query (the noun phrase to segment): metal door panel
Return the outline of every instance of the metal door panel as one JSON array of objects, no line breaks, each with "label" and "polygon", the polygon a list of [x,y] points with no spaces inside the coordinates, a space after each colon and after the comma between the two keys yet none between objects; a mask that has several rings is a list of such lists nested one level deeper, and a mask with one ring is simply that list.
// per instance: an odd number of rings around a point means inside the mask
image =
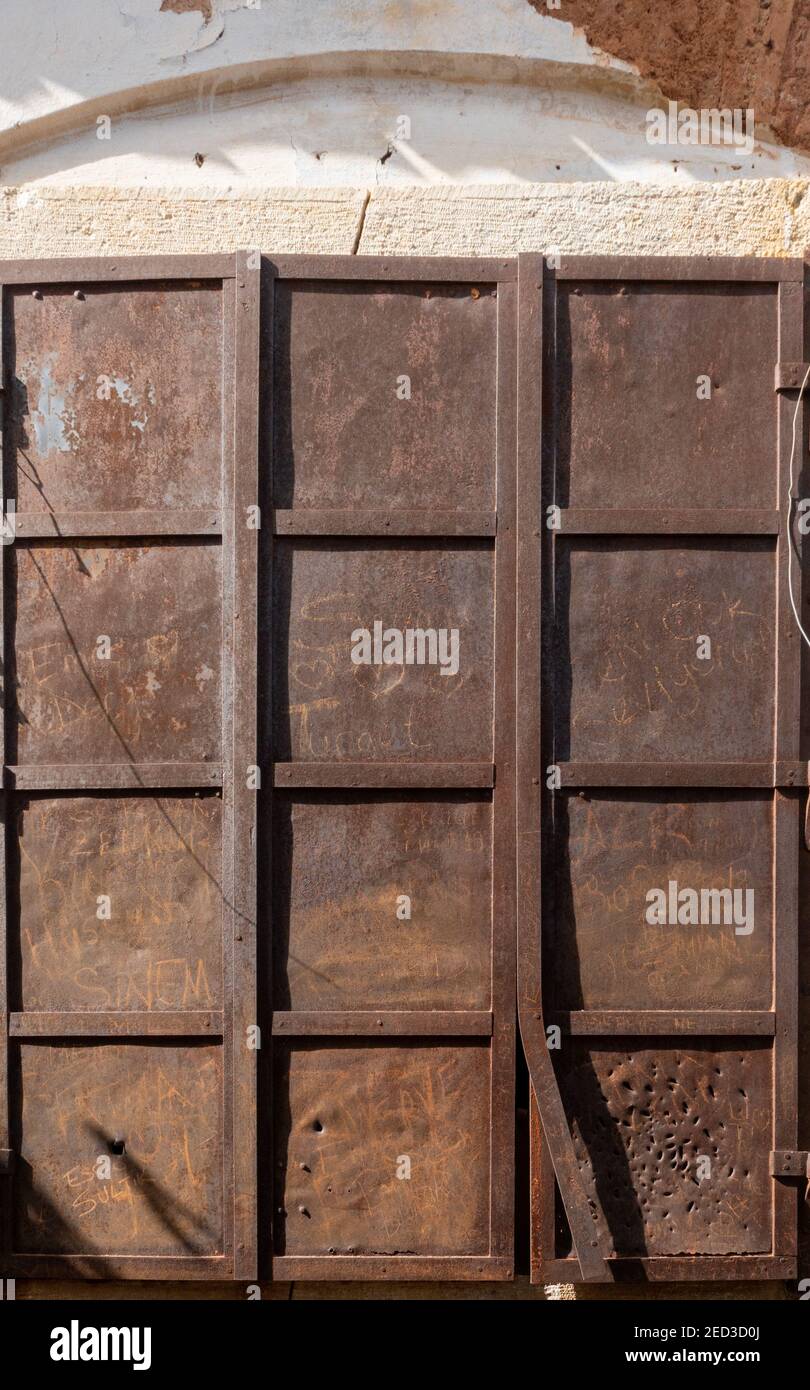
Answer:
[{"label": "metal door panel", "polygon": [[[263,862],[272,862],[272,947],[274,1015],[272,1268],[273,1278],[503,1278],[512,1276],[514,1099],[513,818],[515,264],[290,258],[272,264],[264,298],[265,404],[265,508],[274,507],[273,539],[263,533],[262,609],[265,748],[274,765],[272,802],[263,801]],[[369,661],[351,659],[360,631],[375,632],[458,635],[458,670],[424,646],[422,659],[371,651]],[[410,1158],[411,1176],[397,1173],[398,1156]]]},{"label": "metal door panel", "polygon": [[12,1273],[96,1277],[256,1277],[255,803],[256,799],[255,620],[258,392],[258,273],[238,257],[62,262],[0,266],[4,490],[10,522],[0,558],[0,603],[8,678],[1,735],[6,840],[0,866],[0,1133],[4,1267]]},{"label": "metal door panel", "polygon": [[792,433],[804,339],[802,262],[576,259],[546,275],[539,256],[520,261],[519,471],[518,660],[524,683],[518,708],[519,1012],[532,1083],[532,1275],[535,1280],[786,1278],[796,1271],[797,1190],[785,1175],[797,1144],[797,933],[800,793],[808,768],[799,758],[799,634],[789,607],[788,533]]},{"label": "metal door panel", "polygon": [[[221,745],[221,622],[222,563],[219,545],[201,540],[190,546],[176,542],[139,546],[118,542],[67,545],[56,542],[34,543],[14,550],[16,603],[14,630],[17,701],[16,717],[9,724],[10,761],[17,763],[219,761]],[[98,642],[108,637],[108,649]]]},{"label": "metal door panel", "polygon": [[[768,1169],[768,1143],[763,1143],[773,1124],[771,1045],[764,1040],[739,1047],[725,1039],[672,1042],[645,1038],[641,1047],[618,1039],[595,1042],[576,1038],[562,1075],[562,1089],[584,1182],[604,1248],[613,1256],[668,1256],[743,1255],[770,1252],[772,1239],[772,1181]],[[701,1159],[711,1178],[701,1180]]]},{"label": "metal door panel", "polygon": [[[704,508],[776,505],[777,476],[768,442],[775,430],[777,409],[771,368],[778,355],[778,284],[761,283],[648,281],[621,279],[619,266],[615,281],[560,280],[557,316],[558,415],[557,426],[558,495],[563,506],[590,508],[614,506]],[[703,378],[713,396],[710,411],[699,393]],[[727,458],[735,458],[733,478],[728,473]]]},{"label": "metal door panel", "polygon": [[[497,298],[494,284],[451,284],[438,281],[373,283],[331,279],[328,283],[280,278],[277,285],[274,319],[274,501],[281,508],[359,507],[424,510],[439,506],[471,510],[495,507],[496,351]],[[409,407],[398,401],[397,392],[409,391]],[[452,341],[452,363],[446,352]]]},{"label": "metal door panel", "polygon": [[[557,551],[554,653],[555,727],[558,757],[586,761],[613,761],[618,757],[635,762],[767,760],[772,754],[775,693],[768,678],[774,667],[775,643],[772,619],[777,579],[772,540],[679,541],[561,536]],[[711,659],[697,657],[697,635],[710,638]]]},{"label": "metal door panel", "polygon": [[[544,953],[551,998],[558,1010],[619,1010],[632,1006],[647,1010],[770,1010],[773,984],[773,794],[762,792],[715,793],[698,790],[678,792],[591,789],[559,793],[555,803],[552,858],[546,889],[556,908],[544,919]],[[675,933],[647,920],[649,888],[659,887],[667,893],[670,881],[702,891],[753,890],[756,911],[752,928],[722,921],[722,901],[717,899],[716,921]]]}]

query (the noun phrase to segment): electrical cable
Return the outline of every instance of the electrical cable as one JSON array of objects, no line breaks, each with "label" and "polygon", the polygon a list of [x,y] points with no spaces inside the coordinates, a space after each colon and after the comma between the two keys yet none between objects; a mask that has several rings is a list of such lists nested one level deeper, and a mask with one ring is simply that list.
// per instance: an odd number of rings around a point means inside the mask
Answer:
[{"label": "electrical cable", "polygon": [[808,366],[799,393],[793,417],[792,432],[792,439],[789,466],[789,474],[788,503],[786,521],[786,530],[788,550],[788,587],[791,606],[796,623],[805,642],[810,648],[810,638],[802,625],[795,601],[793,590],[791,516],[792,503],[799,499],[793,498],[793,470],[796,450],[797,430],[797,423],[804,392],[810,378],[810,366]]}]

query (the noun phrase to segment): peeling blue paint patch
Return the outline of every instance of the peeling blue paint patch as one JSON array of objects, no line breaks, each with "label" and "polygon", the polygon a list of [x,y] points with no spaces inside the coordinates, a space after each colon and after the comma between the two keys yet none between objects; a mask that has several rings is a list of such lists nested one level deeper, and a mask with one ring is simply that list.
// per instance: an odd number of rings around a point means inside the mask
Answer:
[{"label": "peeling blue paint patch", "polygon": [[139,399],[137,395],[129,382],[124,379],[119,377],[115,377],[112,382],[112,387],[116,394],[119,400],[129,405],[137,405]]},{"label": "peeling blue paint patch", "polygon": [[64,390],[57,385],[53,372],[56,354],[50,354],[43,360],[39,374],[39,391],[36,408],[30,413],[40,457],[55,452],[70,453],[79,442],[75,427],[75,413],[65,400],[74,388],[71,384]]},{"label": "peeling blue paint patch", "polygon": [[[109,401],[118,401],[134,412],[142,403],[141,395],[129,381],[121,376],[98,375],[96,395],[98,399]],[[143,435],[149,419],[149,413],[144,411],[141,418],[132,418],[129,425]],[[149,403],[154,404],[156,400],[156,392],[153,385],[149,383],[146,394]]]}]

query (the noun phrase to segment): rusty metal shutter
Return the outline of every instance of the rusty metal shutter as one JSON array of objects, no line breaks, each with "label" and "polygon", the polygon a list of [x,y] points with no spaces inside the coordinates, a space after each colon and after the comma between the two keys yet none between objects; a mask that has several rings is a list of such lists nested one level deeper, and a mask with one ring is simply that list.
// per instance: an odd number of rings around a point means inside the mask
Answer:
[{"label": "rusty metal shutter", "polygon": [[16,539],[2,549],[5,662],[3,914],[0,1068],[0,1145],[6,1160],[3,1267],[15,1274],[139,1278],[251,1277],[256,1273],[254,1053],[247,1044],[256,1019],[254,971],[254,791],[248,789],[248,769],[255,761],[255,532],[245,518],[257,501],[258,274],[242,255],[12,263],[1,266],[4,495],[16,509]]},{"label": "rusty metal shutter", "polygon": [[[533,1276],[536,1280],[786,1278],[796,1273],[797,1155],[797,941],[800,816],[807,764],[800,761],[800,636],[790,610],[788,518],[793,421],[806,357],[802,261],[569,259],[544,281],[540,257],[520,261],[519,470],[519,1010],[535,1095],[532,1149]],[[665,893],[666,926],[646,916],[655,890]],[[736,889],[754,893],[745,912],[726,920]],[[806,433],[800,413],[794,479],[804,458]]]},{"label": "rusty metal shutter", "polygon": [[[273,1277],[283,1279],[509,1278],[512,1272],[514,1080],[514,526],[516,339],[516,266],[513,261],[296,257],[275,261],[263,313],[267,432],[261,466],[272,448],[273,539],[267,543],[261,584],[263,748],[274,765],[272,798],[261,814],[262,899],[273,911],[260,936],[272,942],[273,1064]],[[432,663],[351,663],[352,634],[377,622],[388,632],[459,631],[459,672],[446,674]]]}]

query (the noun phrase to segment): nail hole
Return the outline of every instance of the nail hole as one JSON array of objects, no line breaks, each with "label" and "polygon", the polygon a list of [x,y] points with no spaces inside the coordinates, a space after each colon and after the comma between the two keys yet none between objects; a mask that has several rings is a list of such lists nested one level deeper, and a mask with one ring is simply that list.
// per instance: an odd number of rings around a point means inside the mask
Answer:
[{"label": "nail hole", "polygon": [[113,1138],[109,1144],[110,1152],[115,1155],[120,1156],[124,1154],[125,1150],[125,1141],[120,1138]]}]

